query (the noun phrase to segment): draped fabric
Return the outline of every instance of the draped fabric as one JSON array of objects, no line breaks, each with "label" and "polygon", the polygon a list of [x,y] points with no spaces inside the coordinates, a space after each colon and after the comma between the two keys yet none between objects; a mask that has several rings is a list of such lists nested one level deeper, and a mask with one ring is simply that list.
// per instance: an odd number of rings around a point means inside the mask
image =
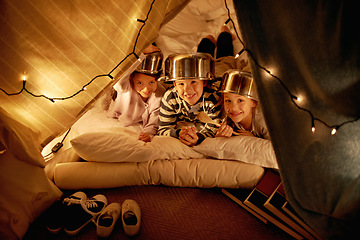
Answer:
[{"label": "draped fabric", "polygon": [[[125,1],[106,0],[102,1],[68,0],[57,1],[53,0],[2,0],[0,4],[0,47],[1,51],[0,60],[0,97],[1,107],[16,119],[25,125],[41,133],[42,142],[64,131],[74,122],[81,111],[106,87],[113,84],[114,78],[130,65],[147,45],[155,39],[162,23],[169,20],[186,4],[187,0]],[[22,92],[24,76],[26,80],[25,88]],[[138,22],[136,18],[147,22]],[[85,86],[87,91],[81,91]],[[34,97],[33,95],[42,96],[47,97]],[[57,100],[65,97],[66,100]]]},{"label": "draped fabric", "polygon": [[[251,67],[257,85],[265,116],[277,157],[287,196],[295,209],[306,222],[327,239],[345,239],[349,236],[357,236],[356,230],[360,225],[360,79],[360,30],[357,25],[360,21],[360,16],[354,4],[346,1],[289,1],[285,0],[269,1],[252,1],[238,0],[234,3],[246,50],[252,56]],[[335,135],[330,134],[333,128],[338,128]]]}]

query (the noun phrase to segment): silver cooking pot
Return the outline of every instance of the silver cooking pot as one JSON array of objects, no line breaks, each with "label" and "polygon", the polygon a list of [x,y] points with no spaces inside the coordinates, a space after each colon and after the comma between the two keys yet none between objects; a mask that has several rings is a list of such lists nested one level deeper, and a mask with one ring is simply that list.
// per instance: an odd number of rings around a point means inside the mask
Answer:
[{"label": "silver cooking pot", "polygon": [[162,66],[163,56],[162,52],[158,51],[159,52],[154,52],[147,54],[145,54],[145,58],[137,68],[135,71],[138,72],[146,74],[160,74],[161,72]]},{"label": "silver cooking pot", "polygon": [[219,92],[228,93],[233,93],[245,96],[255,100],[258,101],[258,97],[256,88],[254,80],[249,72],[242,72],[238,70],[234,69],[229,69],[223,74]]},{"label": "silver cooking pot", "polygon": [[203,80],[214,80],[214,71],[215,67],[214,65],[214,61],[211,55],[206,53],[188,53],[184,54],[170,54],[165,61],[164,73],[165,72],[164,76],[159,79],[161,81],[165,81],[165,82],[177,80],[190,80],[194,79]]}]

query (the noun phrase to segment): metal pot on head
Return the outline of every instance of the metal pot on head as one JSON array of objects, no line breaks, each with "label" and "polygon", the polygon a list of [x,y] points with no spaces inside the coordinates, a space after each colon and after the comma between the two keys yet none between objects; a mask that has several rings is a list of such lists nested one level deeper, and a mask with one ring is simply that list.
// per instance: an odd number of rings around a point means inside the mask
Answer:
[{"label": "metal pot on head", "polygon": [[164,73],[165,73],[161,80],[167,82],[177,80],[214,80],[214,69],[215,71],[214,61],[211,55],[206,53],[190,53],[180,54],[176,53],[178,54],[173,54],[169,55],[165,61]]},{"label": "metal pot on head", "polygon": [[163,56],[162,52],[158,51],[157,52],[153,52],[148,54],[145,54],[145,58],[137,68],[135,71],[138,72],[151,75],[156,74],[160,74],[162,69]]},{"label": "metal pot on head", "polygon": [[242,95],[258,101],[258,96],[254,80],[249,72],[244,72],[234,69],[230,69],[223,74],[219,92],[226,93],[232,93]]}]

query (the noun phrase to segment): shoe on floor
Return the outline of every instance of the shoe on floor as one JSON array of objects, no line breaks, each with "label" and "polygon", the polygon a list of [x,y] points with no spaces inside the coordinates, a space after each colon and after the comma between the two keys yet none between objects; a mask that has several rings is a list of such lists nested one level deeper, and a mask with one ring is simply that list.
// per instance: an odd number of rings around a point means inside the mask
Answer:
[{"label": "shoe on floor", "polygon": [[121,212],[121,208],[119,203],[111,203],[103,209],[97,218],[95,223],[96,225],[96,231],[98,236],[104,238],[110,236],[119,217]]},{"label": "shoe on floor", "polygon": [[63,227],[68,214],[68,206],[73,205],[80,205],[81,200],[82,201],[86,201],[87,197],[85,193],[80,191],[79,191],[66,198],[64,198],[62,202],[60,200],[56,202],[49,208],[48,213],[47,227],[48,231],[54,234],[56,234],[60,232],[60,231]]},{"label": "shoe on floor", "polygon": [[69,213],[67,216],[64,226],[65,232],[69,235],[75,235],[79,233],[86,225],[96,218],[107,205],[107,198],[103,195],[100,194],[95,196],[84,201],[80,201],[80,205],[69,205]]},{"label": "shoe on floor", "polygon": [[141,213],[139,205],[135,201],[131,199],[128,199],[123,202],[121,210],[121,217],[124,231],[126,235],[130,236],[134,236],[139,233],[140,229],[141,217]]}]

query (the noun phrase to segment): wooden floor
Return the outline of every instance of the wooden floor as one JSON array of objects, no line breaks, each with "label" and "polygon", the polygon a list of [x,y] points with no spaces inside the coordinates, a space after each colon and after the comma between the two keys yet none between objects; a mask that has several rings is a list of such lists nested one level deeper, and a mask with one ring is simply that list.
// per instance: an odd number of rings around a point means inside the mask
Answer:
[{"label": "wooden floor", "polygon": [[[121,204],[125,199],[133,199],[138,202],[142,212],[141,230],[139,234],[131,239],[169,239],[173,240],[178,239],[200,240],[223,239],[255,240],[258,239],[280,240],[293,239],[292,237],[273,225],[265,224],[253,216],[222,193],[221,189],[215,188],[208,189],[194,188],[185,188],[161,186],[134,186],[112,189],[82,190],[90,197],[100,193],[104,195],[108,198],[108,203],[117,202]],[[56,235],[50,234],[46,229],[46,219],[44,213],[30,227],[24,239],[26,240],[39,239],[98,239],[95,226],[92,222],[87,226],[76,236],[68,236],[62,231]],[[130,239],[124,233],[121,224],[119,220],[109,239]],[[76,191],[64,191],[64,196],[68,196]]]}]

